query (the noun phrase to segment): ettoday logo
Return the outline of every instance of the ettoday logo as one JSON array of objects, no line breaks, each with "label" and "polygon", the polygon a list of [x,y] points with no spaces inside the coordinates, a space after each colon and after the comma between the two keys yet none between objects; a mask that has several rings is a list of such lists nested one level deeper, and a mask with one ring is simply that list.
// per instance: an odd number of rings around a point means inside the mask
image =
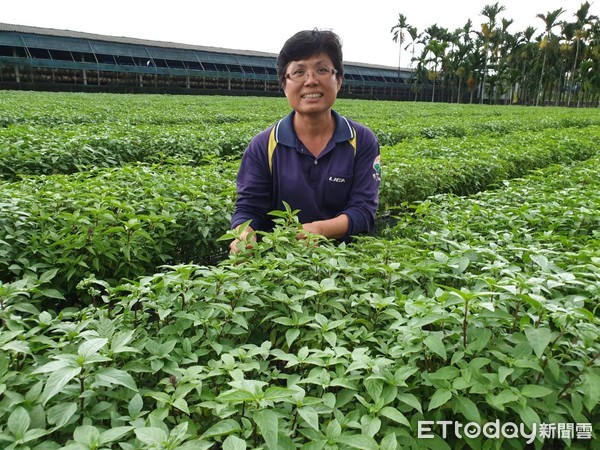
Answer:
[{"label": "ettoday logo", "polygon": [[494,422],[489,422],[482,425],[474,422],[470,422],[464,425],[462,423],[451,421],[418,421],[418,438],[422,439],[435,438],[434,434],[428,433],[433,431],[432,425],[436,425],[441,428],[441,438],[446,439],[449,432],[454,432],[454,436],[459,439],[465,438],[476,438],[482,435],[489,439],[512,438],[527,438],[527,444],[533,443],[537,435],[537,424],[533,423],[530,432],[524,424],[519,425],[509,422],[501,425],[499,419]]},{"label": "ettoday logo", "polygon": [[418,421],[418,439],[430,439],[436,436],[430,432],[434,431],[433,426],[441,428],[441,438],[446,439],[452,431],[457,439],[467,438],[477,438],[482,435],[488,439],[513,438],[525,438],[527,444],[531,444],[537,437],[544,439],[592,439],[592,423],[554,423],[550,424],[546,423],[534,423],[529,427],[522,423],[518,425],[512,422],[501,424],[499,420],[488,422],[482,425],[475,422],[463,423],[452,421]]}]

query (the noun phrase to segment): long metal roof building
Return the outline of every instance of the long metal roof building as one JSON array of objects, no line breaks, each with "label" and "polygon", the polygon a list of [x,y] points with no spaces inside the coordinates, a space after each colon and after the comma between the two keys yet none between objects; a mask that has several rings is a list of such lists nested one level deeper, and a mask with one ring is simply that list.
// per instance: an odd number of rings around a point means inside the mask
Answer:
[{"label": "long metal roof building", "polygon": [[[256,51],[240,50],[102,35],[73,31],[0,23],[0,88],[109,90],[127,92],[135,91],[190,92],[206,91],[256,94],[261,93],[273,94],[281,91],[277,77],[276,54]],[[346,62],[342,95],[353,96],[407,99],[411,96],[410,83],[412,71],[385,66]]]}]

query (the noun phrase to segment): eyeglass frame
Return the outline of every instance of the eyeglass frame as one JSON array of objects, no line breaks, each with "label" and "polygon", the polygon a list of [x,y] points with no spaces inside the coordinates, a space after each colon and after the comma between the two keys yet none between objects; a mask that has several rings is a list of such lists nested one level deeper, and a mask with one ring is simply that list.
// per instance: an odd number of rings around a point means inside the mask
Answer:
[{"label": "eyeglass frame", "polygon": [[[300,81],[308,78],[310,73],[314,79],[323,79],[330,75],[335,75],[339,73],[338,69],[325,67],[320,67],[313,70],[308,70],[299,68],[290,73],[285,73],[285,78],[291,81]],[[299,72],[305,72],[303,76],[300,76],[296,78],[293,78],[293,74]],[[326,69],[327,73],[318,74],[317,71]]]}]

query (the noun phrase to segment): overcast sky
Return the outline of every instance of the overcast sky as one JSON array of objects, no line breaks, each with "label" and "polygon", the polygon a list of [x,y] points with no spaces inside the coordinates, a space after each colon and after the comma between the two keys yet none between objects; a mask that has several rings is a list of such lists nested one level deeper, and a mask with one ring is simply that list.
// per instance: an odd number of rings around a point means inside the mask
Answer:
[{"label": "overcast sky", "polygon": [[[396,67],[398,63],[398,46],[393,42],[390,30],[398,21],[399,13],[405,14],[409,24],[417,27],[418,33],[433,24],[453,30],[464,25],[470,17],[476,30],[487,19],[480,14],[484,6],[496,3],[488,0],[351,0],[332,1],[322,0],[217,0],[175,1],[100,0],[94,1],[70,0],[0,0],[0,22],[171,42],[277,53],[287,38],[301,29],[323,28],[335,31],[343,41],[344,61],[377,64]],[[532,25],[540,32],[544,29],[544,22],[535,16],[563,7],[566,11],[558,19],[573,20],[573,15],[583,2],[579,0],[497,0],[506,9],[497,18],[515,19],[509,30],[514,33]],[[600,0],[592,0],[591,14],[600,15]],[[407,66],[409,59],[407,55],[402,57],[402,66]]]}]

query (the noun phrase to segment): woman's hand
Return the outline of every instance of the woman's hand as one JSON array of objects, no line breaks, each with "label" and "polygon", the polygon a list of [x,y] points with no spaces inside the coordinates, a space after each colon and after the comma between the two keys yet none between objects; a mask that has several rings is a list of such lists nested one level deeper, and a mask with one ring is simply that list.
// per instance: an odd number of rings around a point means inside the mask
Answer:
[{"label": "woman's hand", "polygon": [[[307,232],[308,233],[320,235],[322,234],[321,225],[320,227],[319,222],[310,222],[312,223],[308,223],[302,224],[302,230]],[[299,232],[296,237],[296,239],[301,240],[306,239],[306,234],[302,232]]]},{"label": "woman's hand", "polygon": [[[309,233],[321,235],[329,239],[339,239],[344,237],[348,234],[349,222],[348,216],[344,214],[340,214],[339,216],[331,219],[311,222],[302,224],[302,229]],[[302,239],[306,238],[305,233],[299,232],[296,239]]]},{"label": "woman's hand", "polygon": [[231,253],[238,253],[246,249],[252,249],[255,242],[256,244],[256,234],[252,227],[248,226],[245,230],[240,233],[239,238],[233,240],[229,245]]}]

